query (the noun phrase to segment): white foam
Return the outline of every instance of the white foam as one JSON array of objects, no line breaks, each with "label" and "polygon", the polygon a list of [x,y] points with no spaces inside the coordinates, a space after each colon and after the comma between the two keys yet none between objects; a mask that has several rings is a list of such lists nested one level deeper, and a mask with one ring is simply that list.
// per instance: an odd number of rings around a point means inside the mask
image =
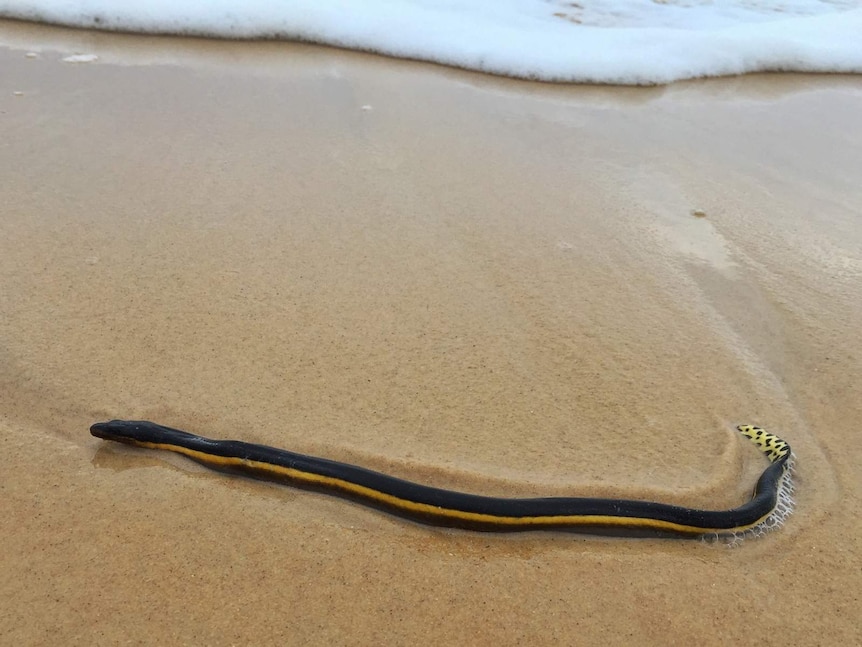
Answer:
[{"label": "white foam", "polygon": [[745,530],[726,533],[710,534],[701,537],[706,543],[721,543],[730,547],[737,547],[748,538],[757,538],[781,528],[795,509],[793,473],[795,462],[795,458],[792,454],[785,464],[785,468],[777,484],[777,495],[775,507],[769,515],[756,525]]},{"label": "white foam", "polygon": [[827,72],[862,73],[862,0],[361,0],[293,0],[289,3],[263,0],[3,0],[0,16],[80,27],[148,33],[191,35],[239,39],[267,38],[309,41],[440,63],[496,74],[543,80],[624,84],[660,84],[682,79],[763,71]]},{"label": "white foam", "polygon": [[94,62],[98,60],[98,56],[94,54],[77,54],[67,56],[62,59],[64,62],[71,63],[87,63]]}]

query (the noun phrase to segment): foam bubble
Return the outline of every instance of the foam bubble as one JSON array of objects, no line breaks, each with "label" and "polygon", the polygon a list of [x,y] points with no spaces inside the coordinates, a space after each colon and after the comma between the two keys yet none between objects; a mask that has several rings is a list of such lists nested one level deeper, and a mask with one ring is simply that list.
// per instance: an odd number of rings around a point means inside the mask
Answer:
[{"label": "foam bubble", "polygon": [[98,60],[98,56],[94,54],[77,54],[64,57],[62,60],[68,63],[89,63]]},{"label": "foam bubble", "polygon": [[730,547],[739,546],[745,539],[761,537],[784,526],[787,519],[793,512],[795,508],[793,474],[794,458],[792,454],[785,465],[785,469],[778,483],[776,506],[770,514],[757,525],[743,531],[727,533],[704,535],[703,540],[712,543],[722,543]]},{"label": "foam bubble", "polygon": [[235,39],[256,38],[300,40],[435,62],[502,75],[556,81],[626,84],[660,84],[682,79],[763,71],[827,72],[862,73],[862,47],[858,46],[862,25],[862,0],[729,0],[693,3],[687,0],[509,0],[367,0],[348,4],[338,0],[295,0],[286,4],[265,0],[83,0],[5,0],[0,16],[80,27],[147,33],[193,35]]}]

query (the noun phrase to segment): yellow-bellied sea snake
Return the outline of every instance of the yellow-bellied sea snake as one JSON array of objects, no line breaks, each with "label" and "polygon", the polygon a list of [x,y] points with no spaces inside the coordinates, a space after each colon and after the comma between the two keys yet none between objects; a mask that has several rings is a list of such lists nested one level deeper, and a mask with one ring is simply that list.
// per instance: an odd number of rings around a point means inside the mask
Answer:
[{"label": "yellow-bellied sea snake", "polygon": [[91,433],[97,437],[146,448],[167,450],[181,454],[212,469],[329,492],[417,521],[433,525],[485,531],[518,531],[560,529],[627,531],[653,531],[687,536],[734,534],[769,525],[789,500],[791,447],[784,440],[755,426],[743,425],[737,428],[769,458],[770,463],[757,482],[751,499],[738,507],[727,510],[701,510],[650,501],[581,497],[503,498],[470,494],[426,486],[353,465],[246,442],[226,440],[213,440],[150,422],[115,420],[92,425]]}]

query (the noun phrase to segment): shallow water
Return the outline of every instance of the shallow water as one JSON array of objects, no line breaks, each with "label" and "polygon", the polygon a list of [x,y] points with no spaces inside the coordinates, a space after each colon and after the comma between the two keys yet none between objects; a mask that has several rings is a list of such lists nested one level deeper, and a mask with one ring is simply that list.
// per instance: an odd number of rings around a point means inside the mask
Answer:
[{"label": "shallow water", "polygon": [[662,84],[684,79],[768,71],[859,73],[862,69],[858,35],[862,29],[862,4],[857,0],[724,0],[715,3],[672,0],[451,0],[445,2],[421,0],[367,0],[359,4],[333,0],[281,3],[222,0],[215,6],[195,0],[142,0],[132,3],[110,0],[79,0],[74,3],[55,0],[7,0],[0,9],[1,17],[92,29],[138,33],[312,42],[408,59],[429,61],[494,74],[549,81],[635,85]]},{"label": "shallow water", "polygon": [[[255,66],[256,45],[177,42],[171,65],[109,62],[166,41],[89,34],[103,57],[93,64],[62,63],[70,51],[18,26],[6,26],[1,54],[9,91],[0,98],[3,113],[0,332],[0,407],[6,511],[0,529],[6,552],[2,589],[12,620],[1,630],[4,641],[163,639],[190,642],[409,642],[435,628],[442,641],[466,636],[475,644],[637,638],[643,642],[721,642],[751,636],[751,618],[782,617],[782,631],[758,636],[766,643],[855,642],[852,591],[858,590],[859,453],[847,441],[859,422],[859,217],[862,142],[852,127],[862,96],[853,80],[839,77],[754,77],[643,91],[540,86],[301,45],[289,63]],[[436,485],[505,495],[586,494],[650,498],[718,508],[746,499],[765,461],[731,426],[750,421],[782,434],[798,453],[798,511],[783,530],[730,552],[693,542],[612,539],[560,534],[502,537],[429,529],[324,496],[213,474],[178,458],[108,446],[89,436],[89,423],[115,417],[150,419],[215,437],[240,438],[358,463]],[[28,37],[41,43],[39,57],[26,58]]]}]

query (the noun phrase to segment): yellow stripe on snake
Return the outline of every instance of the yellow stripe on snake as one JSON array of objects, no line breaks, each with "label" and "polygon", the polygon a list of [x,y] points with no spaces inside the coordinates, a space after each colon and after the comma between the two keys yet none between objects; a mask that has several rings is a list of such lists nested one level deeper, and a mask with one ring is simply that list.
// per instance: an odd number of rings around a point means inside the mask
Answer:
[{"label": "yellow stripe on snake", "polygon": [[505,498],[477,495],[431,487],[352,465],[242,441],[214,440],[149,422],[115,420],[92,425],[91,432],[94,436],[140,447],[176,452],[213,469],[328,492],[423,523],[484,531],[575,530],[602,530],[622,534],[644,531],[685,536],[730,535],[768,530],[780,526],[792,509],[790,471],[792,452],[786,441],[756,426],[742,425],[737,429],[755,444],[771,461],[758,480],[750,500],[730,510],[703,510],[650,501],[577,497]]}]

